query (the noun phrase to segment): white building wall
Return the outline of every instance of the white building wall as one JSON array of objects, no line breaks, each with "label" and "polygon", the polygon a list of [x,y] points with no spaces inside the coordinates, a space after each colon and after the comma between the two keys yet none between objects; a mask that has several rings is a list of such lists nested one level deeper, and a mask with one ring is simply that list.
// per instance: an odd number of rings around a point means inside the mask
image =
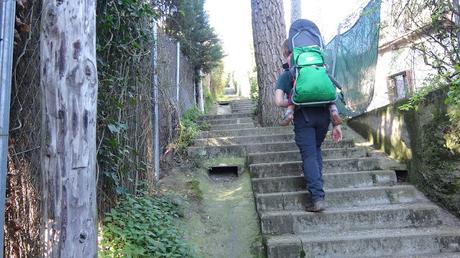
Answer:
[{"label": "white building wall", "polygon": [[390,103],[389,95],[388,80],[390,76],[405,71],[409,71],[409,75],[412,86],[412,91],[416,90],[423,86],[424,80],[435,72],[432,68],[424,63],[423,58],[420,53],[410,48],[410,43],[403,39],[411,35],[412,26],[406,24],[405,28],[400,25],[395,24],[391,14],[391,8],[395,8],[392,0],[383,0],[381,8],[381,27],[379,43],[379,53],[376,68],[376,76],[373,100],[366,111],[373,110],[386,105]]}]

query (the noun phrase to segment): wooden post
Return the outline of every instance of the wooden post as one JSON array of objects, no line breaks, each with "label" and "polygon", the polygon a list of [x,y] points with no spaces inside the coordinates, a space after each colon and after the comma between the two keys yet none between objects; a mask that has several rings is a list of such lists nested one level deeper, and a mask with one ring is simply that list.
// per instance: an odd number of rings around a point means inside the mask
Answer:
[{"label": "wooden post", "polygon": [[96,51],[95,0],[76,1],[72,0],[43,0],[40,52],[42,101],[42,151],[41,158],[43,195],[42,200],[43,220],[42,225],[43,257],[97,257],[96,164],[96,114],[98,85],[96,63]]}]

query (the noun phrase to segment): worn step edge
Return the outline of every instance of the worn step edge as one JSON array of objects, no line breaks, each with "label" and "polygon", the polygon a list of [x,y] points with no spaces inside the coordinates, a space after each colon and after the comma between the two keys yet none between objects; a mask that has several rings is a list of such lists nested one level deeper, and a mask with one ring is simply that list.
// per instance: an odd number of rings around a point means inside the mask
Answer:
[{"label": "worn step edge", "polygon": [[[420,197],[417,193],[415,187],[408,185],[398,185],[394,186],[378,186],[358,188],[347,188],[325,189],[326,195],[326,200],[329,206],[334,208],[343,207],[369,206],[390,204],[413,203],[423,201],[427,202],[427,200]],[[260,212],[266,211],[295,210],[304,210],[306,205],[312,204],[307,190],[301,190],[303,191],[268,193],[259,193],[255,194],[257,210]],[[363,198],[357,198],[357,196],[366,196]]]},{"label": "worn step edge", "polygon": [[235,129],[242,128],[248,129],[251,128],[257,128],[253,122],[249,123],[244,123],[232,125],[212,125],[208,128],[211,130],[207,131],[203,131],[211,133],[216,131],[227,130],[230,128],[237,128]]},{"label": "worn step edge", "polygon": [[[335,172],[328,172],[323,174],[323,179],[327,188],[331,189],[340,188],[344,188],[348,189],[357,188],[377,186],[392,185],[396,184],[397,180],[395,172],[392,170],[369,170],[367,171]],[[297,175],[289,175],[266,177],[253,177],[251,181],[254,193],[269,193],[267,189],[263,188],[271,188],[271,192],[281,192],[284,190],[277,190],[285,186],[290,187],[295,187],[291,191],[303,189],[305,188],[305,180],[303,175],[300,171]],[[264,192],[260,192],[261,189]]]},{"label": "worn step edge", "polygon": [[440,215],[440,211],[438,207],[429,203],[415,203],[413,204],[399,204],[368,206],[347,207],[337,208],[328,208],[324,211],[320,213],[301,211],[268,211],[259,213],[262,234],[275,234],[275,235],[292,233],[297,234],[342,230],[372,229],[385,228],[426,227],[441,225]]},{"label": "worn step edge", "polygon": [[252,118],[248,117],[244,117],[242,118],[225,119],[215,120],[207,120],[206,122],[209,126],[216,125],[236,124],[240,124],[253,122],[254,121]]},{"label": "worn step edge", "polygon": [[[438,227],[431,227],[427,228],[384,229],[352,231],[342,232],[344,231],[320,233],[304,235],[292,235],[268,236],[266,242],[268,258],[284,258],[299,257],[300,254],[316,257],[367,257],[387,257],[406,256],[413,257],[418,254],[431,254],[434,252],[460,252],[460,232],[458,228]],[[353,250],[364,244],[369,248],[365,250]],[[333,247],[334,249],[323,250],[329,247]],[[346,251],[340,253],[333,251]],[[421,245],[414,247],[413,244]],[[449,243],[454,243],[450,247]],[[430,245],[423,245],[426,243]]]},{"label": "worn step edge", "polygon": [[257,135],[263,135],[282,134],[286,133],[287,134],[292,134],[292,129],[291,131],[287,129],[278,127],[255,127],[253,128],[247,128],[233,129],[221,130],[205,131],[200,133],[198,137],[203,139],[208,138],[231,137],[248,136]]},{"label": "worn step edge", "polygon": [[[278,151],[292,151],[294,150],[299,151],[298,147],[297,146],[293,140],[291,141],[281,141],[265,143],[256,143],[249,145],[248,146],[248,152],[252,154],[253,153],[259,153],[264,152],[260,150],[262,149],[265,150],[269,149],[270,150],[275,149]],[[353,147],[355,146],[354,141],[350,139],[346,139],[340,142],[341,143],[336,144],[329,140],[324,141],[322,146],[324,147],[322,148],[334,148]],[[274,151],[269,151],[272,152]]]},{"label": "worn step edge", "polygon": [[[243,144],[248,145],[263,144],[267,144],[267,146],[271,146],[268,144],[278,144],[280,143],[295,144],[294,139],[294,133],[285,133],[283,134],[266,134],[254,136],[239,136],[221,137],[203,138],[195,139],[194,144],[197,146],[216,145],[214,144],[228,145]],[[342,143],[335,144],[330,140],[326,139],[323,143],[323,146],[333,146],[337,147],[350,146],[354,145],[353,139],[348,139],[341,142]]]},{"label": "worn step edge", "polygon": [[[288,150],[290,151],[266,152],[250,153],[248,156],[248,160],[250,164],[257,164],[268,163],[265,159],[272,159],[272,162],[282,162],[278,159],[284,158],[283,162],[290,161],[301,161],[301,155],[299,150]],[[341,147],[337,148],[323,148],[322,153],[323,157],[326,156],[338,155],[344,152],[351,152],[351,154],[356,156],[348,156],[342,155],[349,158],[369,157],[369,153],[366,147]]]},{"label": "worn step edge", "polygon": [[252,117],[252,113],[248,112],[249,113],[243,113],[233,114],[235,113],[212,115],[204,115],[199,117],[198,120],[198,121],[215,120],[225,119],[242,118],[248,117],[250,118]]},{"label": "worn step edge", "polygon": [[[407,169],[405,164],[402,164],[384,157],[364,157],[362,158],[346,158],[332,159],[334,158],[323,159],[323,171],[340,171],[383,170],[405,170]],[[280,169],[286,172],[292,172],[292,170],[298,171],[302,169],[302,161],[286,161],[284,162],[277,162],[265,163],[251,164],[249,165],[251,173],[257,173],[261,171],[272,172],[279,171]]]}]

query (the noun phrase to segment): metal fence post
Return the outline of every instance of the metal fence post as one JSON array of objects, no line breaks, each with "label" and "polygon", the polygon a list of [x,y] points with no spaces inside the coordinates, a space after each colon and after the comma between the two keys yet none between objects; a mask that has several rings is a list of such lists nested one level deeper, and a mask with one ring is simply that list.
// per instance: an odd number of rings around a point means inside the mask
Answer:
[{"label": "metal fence post", "polygon": [[179,121],[180,119],[181,114],[180,95],[180,52],[180,43],[181,42],[177,41],[176,46],[176,100],[177,110]]},{"label": "metal fence post", "polygon": [[158,93],[158,89],[159,85],[158,76],[157,62],[158,56],[158,40],[157,25],[154,21],[153,28],[153,35],[152,58],[152,74],[153,72],[152,79],[152,111],[153,139],[153,143],[154,155],[153,159],[154,171],[154,181],[158,182],[160,175],[160,161],[159,126],[159,109],[158,100],[159,102]]},{"label": "metal fence post", "polygon": [[0,242],[1,246],[0,251],[0,258],[3,258],[4,240],[4,230],[5,201],[6,189],[7,166],[8,144],[9,122],[11,91],[12,64],[13,56],[13,49],[15,13],[16,0],[3,0],[0,4],[1,11],[0,14],[0,120],[1,118],[0,127]]},{"label": "metal fence post", "polygon": [[204,104],[203,81],[203,73],[201,69],[199,72],[199,107],[201,112],[204,113]]}]

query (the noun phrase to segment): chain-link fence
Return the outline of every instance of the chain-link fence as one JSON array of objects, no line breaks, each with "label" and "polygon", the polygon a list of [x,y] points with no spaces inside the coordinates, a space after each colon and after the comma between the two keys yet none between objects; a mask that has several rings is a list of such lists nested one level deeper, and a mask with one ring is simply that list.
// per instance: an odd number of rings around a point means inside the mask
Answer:
[{"label": "chain-link fence", "polygon": [[[42,119],[40,85],[40,19],[43,1],[21,1],[21,5],[17,5],[17,20],[24,26],[16,33],[13,66],[13,78],[10,119],[10,134],[8,160],[7,194],[5,218],[5,257],[40,257],[40,220],[41,216],[40,201],[42,187],[40,174],[41,128]],[[101,147],[107,137],[120,138],[117,147],[131,152],[118,161],[124,164],[124,175],[118,170],[113,176],[123,176],[128,185],[126,191],[131,191],[138,186],[131,181],[148,178],[153,172],[153,140],[151,91],[152,87],[152,44],[143,46],[141,54],[123,58],[102,60],[112,67],[108,69],[98,63],[99,87],[98,112],[107,111],[102,121],[98,122],[98,150],[103,151]],[[177,85],[176,81],[177,57],[176,42],[163,34],[159,34],[158,45],[158,73],[159,81],[160,129],[161,148],[163,149],[174,139],[180,114],[195,105],[195,73],[185,57],[180,52],[179,79],[179,104],[176,100]],[[113,182],[114,178],[108,178],[109,174],[103,174],[103,166],[98,159],[98,207],[100,212],[107,210],[113,205],[115,191],[109,182]],[[111,135],[112,131],[107,128],[108,123],[122,123],[125,131],[123,137]],[[116,71],[115,80],[108,78],[107,71]],[[112,104],[103,108],[99,105]],[[101,60],[107,56],[97,56]],[[122,181],[121,177],[116,179]]]},{"label": "chain-link fence", "polygon": [[15,35],[15,45],[14,52],[10,122],[7,185],[7,195],[5,211],[5,257],[39,257],[40,195],[40,156],[41,136],[40,132],[41,122],[40,91],[39,50],[41,1],[28,1],[24,7],[17,5],[17,19],[29,27]]},{"label": "chain-link fence", "polygon": [[364,113],[372,100],[374,94],[375,76],[375,70],[377,62],[380,22],[380,0],[371,0],[361,12],[359,18],[353,26],[345,32],[338,35],[331,40],[326,47],[328,65],[335,71],[335,78],[343,85],[343,89],[346,105],[340,102],[337,103],[341,112],[347,116],[355,116]]},{"label": "chain-link fence", "polygon": [[[180,50],[178,51],[177,42],[162,33],[158,33],[158,66],[160,106],[160,145],[163,149],[168,144],[172,142],[176,135],[180,115],[192,107],[196,106],[195,87],[195,74],[193,68]],[[179,66],[176,65],[179,59]]]}]

